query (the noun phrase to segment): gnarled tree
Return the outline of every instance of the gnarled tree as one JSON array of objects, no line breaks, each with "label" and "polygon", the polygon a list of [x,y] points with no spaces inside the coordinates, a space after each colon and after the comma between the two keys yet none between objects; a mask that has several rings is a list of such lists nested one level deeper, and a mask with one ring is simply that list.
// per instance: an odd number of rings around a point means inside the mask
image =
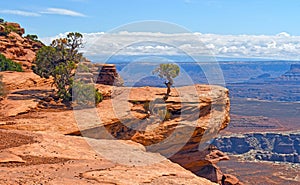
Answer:
[{"label": "gnarled tree", "polygon": [[[72,88],[74,84],[74,78],[76,69],[78,64],[83,58],[82,54],[77,50],[83,46],[83,39],[81,33],[69,33],[66,38],[62,38],[54,40],[53,41],[50,46],[45,46],[40,49],[37,54],[35,64],[34,62],[33,71],[41,77],[48,78],[52,76],[54,80],[53,84],[57,87],[58,92],[58,96],[65,101],[71,101],[72,97]],[[95,96],[97,96],[101,93],[95,90]],[[100,98],[96,99],[96,103],[99,103],[98,99]],[[79,86],[83,87],[83,85]],[[85,87],[83,88],[89,89]]]},{"label": "gnarled tree", "polygon": [[165,96],[164,95],[164,100],[167,100],[170,95],[171,89],[171,87],[174,83],[173,79],[177,77],[179,75],[180,71],[180,69],[178,65],[174,64],[161,64],[151,73],[156,74],[161,78],[162,78],[166,79],[165,84],[167,87],[167,92]]}]

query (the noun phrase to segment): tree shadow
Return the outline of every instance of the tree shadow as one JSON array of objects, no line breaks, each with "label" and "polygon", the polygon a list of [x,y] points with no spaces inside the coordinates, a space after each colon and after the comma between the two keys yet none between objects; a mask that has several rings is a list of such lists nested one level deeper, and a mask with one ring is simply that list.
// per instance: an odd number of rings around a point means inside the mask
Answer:
[{"label": "tree shadow", "polygon": [[34,99],[34,101],[37,101],[46,99],[52,95],[53,94],[53,90],[21,90],[12,93],[8,95],[7,99],[12,100],[30,100]]}]

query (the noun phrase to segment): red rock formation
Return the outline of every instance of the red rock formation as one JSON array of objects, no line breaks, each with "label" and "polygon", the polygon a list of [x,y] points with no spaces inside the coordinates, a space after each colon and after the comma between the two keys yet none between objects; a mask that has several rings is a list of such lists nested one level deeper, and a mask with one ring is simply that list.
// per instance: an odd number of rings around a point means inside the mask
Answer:
[{"label": "red rock formation", "polygon": [[[118,139],[130,140],[144,145],[147,151],[159,153],[168,157],[172,161],[193,172],[199,176],[204,177],[213,181],[220,183],[226,179],[220,170],[216,165],[220,160],[228,160],[227,156],[221,152],[211,147],[209,149],[198,151],[199,142],[207,141],[212,138],[204,133],[205,131],[218,132],[226,127],[229,122],[229,105],[228,90],[219,86],[199,85],[172,89],[171,95],[167,102],[158,102],[153,105],[159,109],[164,107],[173,113],[169,120],[162,121],[155,112],[150,115],[145,109],[144,104],[162,98],[165,92],[165,88],[156,88],[146,87],[138,88],[116,87],[101,85],[101,89],[107,91],[105,95],[111,99],[104,100],[96,109],[97,113],[100,117],[101,123],[89,120],[91,115],[85,115],[85,109],[81,112],[79,117],[74,118],[75,113],[71,110],[52,110],[46,109],[39,110],[51,88],[49,84],[42,88],[43,82],[34,76],[30,76],[29,73],[15,73],[9,74],[3,73],[5,82],[10,87],[11,91],[7,99],[0,102],[0,118],[2,115],[2,120],[0,120],[0,129],[52,132],[59,133],[77,135],[81,134],[87,137],[98,139],[106,139],[107,131],[109,131],[111,137]],[[155,144],[162,143],[168,139],[171,141],[167,146],[162,145],[155,148]],[[24,77],[28,74],[24,83],[15,79],[21,76]],[[91,174],[87,173],[85,177],[92,178]],[[79,119],[85,119],[83,124],[82,126]],[[100,176],[103,172],[94,172]],[[76,121],[80,129],[77,127]]]},{"label": "red rock formation", "polygon": [[0,25],[0,32],[4,32],[5,26],[11,26],[15,28],[15,32],[11,32],[7,35],[4,35],[0,36],[0,53],[4,55],[5,57],[14,61],[21,64],[24,70],[30,70],[31,68],[32,63],[35,58],[37,50],[43,46],[43,44],[39,42],[33,41],[31,39],[22,37],[24,33],[24,28],[21,28],[19,24],[15,23],[5,23],[4,25]]},{"label": "red rock formation", "polygon": [[[84,185],[95,184],[118,184],[122,185],[143,184],[157,185],[166,184],[217,185],[208,180],[197,176],[161,156],[162,155],[146,152],[143,146],[133,142],[112,140],[94,140],[102,149],[114,151],[119,151],[128,157],[138,159],[138,161],[129,161],[126,165],[111,161],[99,154],[91,148],[84,138],[52,133],[37,133],[21,131],[8,131],[0,130],[1,143],[0,146],[0,184],[60,184],[69,185],[80,184]],[[162,162],[146,165],[148,160],[156,160]],[[118,146],[124,146],[120,149]]]},{"label": "red rock formation", "polygon": [[82,80],[88,83],[92,83],[99,84],[108,85],[113,86],[111,85],[117,86],[121,86],[123,85],[123,81],[120,76],[117,72],[116,66],[113,64],[107,64],[93,63],[89,61],[88,61],[80,63],[82,64],[82,65],[87,67],[89,71],[87,72],[78,72],[76,75],[77,78]]},{"label": "red rock formation", "polygon": [[[107,131],[114,137],[118,139],[128,139],[143,144],[149,151],[158,152],[165,156],[169,157],[169,159],[200,176],[204,177],[214,182],[221,183],[223,174],[216,164],[222,160],[227,160],[230,158],[220,151],[212,148],[198,151],[199,143],[211,139],[205,132],[214,132],[214,130],[218,132],[226,127],[229,122],[229,105],[228,90],[216,86],[196,85],[195,87],[182,87],[172,90],[171,96],[165,104],[161,102],[155,105],[158,108],[166,107],[173,115],[170,119],[162,122],[153,115],[148,115],[142,106],[147,102],[152,102],[162,97],[165,92],[165,88],[152,88],[148,87],[138,88],[117,88],[113,89],[112,98],[114,102],[121,102],[110,108],[110,106],[106,106],[101,109],[105,108],[107,112],[115,112],[120,115],[101,114],[101,119],[105,125],[92,127],[90,124],[87,129],[81,132],[83,136],[100,139],[105,137]],[[158,143],[163,143],[166,139],[170,142],[166,145]],[[195,88],[198,93],[197,97],[192,90]],[[126,108],[129,102],[131,106],[131,109]],[[210,129],[209,124],[214,125]],[[144,122],[138,121],[143,119]],[[173,135],[174,131],[177,134]],[[182,116],[177,115],[178,113]]]}]

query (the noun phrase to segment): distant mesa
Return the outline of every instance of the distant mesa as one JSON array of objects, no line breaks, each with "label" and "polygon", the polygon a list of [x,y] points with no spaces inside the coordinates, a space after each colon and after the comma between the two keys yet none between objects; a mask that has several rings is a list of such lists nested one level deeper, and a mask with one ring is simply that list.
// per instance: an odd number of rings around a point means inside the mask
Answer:
[{"label": "distant mesa", "polygon": [[262,74],[256,77],[252,77],[250,80],[252,82],[264,82],[266,80],[270,80],[271,76],[269,73],[265,73],[263,74]]},{"label": "distant mesa", "polygon": [[272,77],[269,73],[265,73],[260,75],[259,76],[250,78],[248,81],[250,83],[287,83],[291,82],[291,83],[295,82],[300,81],[300,64],[291,64],[290,69],[286,72],[280,76],[276,78]]},{"label": "distant mesa", "polygon": [[242,154],[245,156],[254,156],[254,159],[266,161],[274,161],[296,163],[300,163],[300,134],[296,133],[285,134],[275,133],[251,133],[249,134],[233,136],[226,136],[216,139],[213,144],[217,146],[221,151],[233,154]]},{"label": "distant mesa", "polygon": [[300,81],[300,64],[292,64],[289,71],[288,71],[278,78],[277,80],[286,81]]}]

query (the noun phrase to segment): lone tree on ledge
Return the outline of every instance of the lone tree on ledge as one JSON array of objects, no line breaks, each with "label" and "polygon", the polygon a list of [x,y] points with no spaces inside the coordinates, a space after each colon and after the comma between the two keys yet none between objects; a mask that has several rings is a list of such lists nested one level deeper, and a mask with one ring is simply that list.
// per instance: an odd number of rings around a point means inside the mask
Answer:
[{"label": "lone tree on ledge", "polygon": [[174,64],[160,64],[159,67],[158,67],[151,73],[156,74],[161,78],[162,78],[166,79],[165,84],[167,87],[167,92],[165,96],[164,95],[164,100],[167,100],[169,96],[171,91],[171,87],[174,83],[173,79],[177,77],[179,75],[180,71],[180,69],[178,65]]},{"label": "lone tree on ledge", "polygon": [[92,85],[92,90],[89,84],[78,84],[81,82],[75,82],[74,79],[76,68],[80,61],[84,59],[81,53],[79,53],[78,49],[83,47],[83,38],[82,34],[75,32],[77,33],[69,33],[66,38],[62,38],[53,40],[50,46],[45,46],[40,49],[37,54],[35,64],[34,62],[33,70],[35,73],[44,78],[48,78],[52,76],[54,80],[53,84],[57,87],[58,93],[59,98],[63,99],[64,101],[68,102],[72,100],[72,87],[79,87],[81,88],[79,92],[82,94],[91,94],[83,91],[94,92],[96,104],[98,104],[102,99],[102,95]]}]

